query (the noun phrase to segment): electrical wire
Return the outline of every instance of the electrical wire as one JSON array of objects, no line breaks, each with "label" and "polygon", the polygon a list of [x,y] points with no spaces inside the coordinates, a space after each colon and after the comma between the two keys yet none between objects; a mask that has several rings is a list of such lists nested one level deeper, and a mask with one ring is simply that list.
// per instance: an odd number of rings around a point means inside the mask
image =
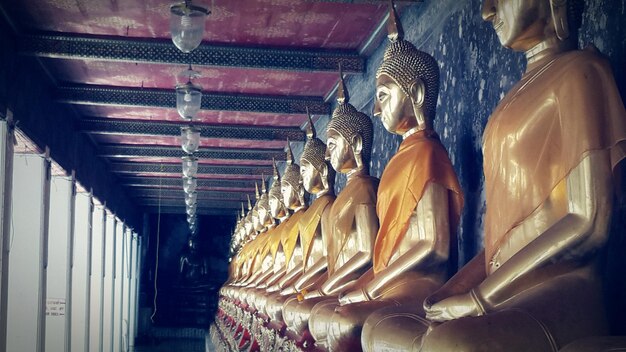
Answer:
[{"label": "electrical wire", "polygon": [[161,175],[159,178],[158,214],[157,217],[157,234],[155,266],[154,288],[155,292],[154,294],[153,305],[154,311],[150,318],[153,324],[154,322],[154,318],[156,314],[157,310],[157,298],[158,294],[157,283],[158,271],[159,259],[160,229],[161,207],[161,203],[162,181],[162,175],[164,168],[162,163],[161,165]]}]

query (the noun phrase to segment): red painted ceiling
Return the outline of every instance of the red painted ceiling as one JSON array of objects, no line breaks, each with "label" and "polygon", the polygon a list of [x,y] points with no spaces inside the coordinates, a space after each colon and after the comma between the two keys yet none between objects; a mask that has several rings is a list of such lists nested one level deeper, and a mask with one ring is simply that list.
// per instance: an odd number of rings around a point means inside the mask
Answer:
[{"label": "red painted ceiling", "polygon": [[[202,0],[193,4],[209,7],[211,13],[206,20],[204,41],[208,43],[250,47],[298,49],[347,49],[357,52],[373,34],[387,11],[387,2],[352,4],[333,1],[283,0]],[[169,8],[175,1],[155,0],[21,0],[2,5],[22,33],[45,31],[82,35],[101,35],[127,38],[170,39],[169,22]],[[283,96],[311,96],[323,98],[334,88],[338,76],[336,72],[311,72],[304,70],[257,69],[234,67],[198,67],[201,76],[193,81],[206,92]],[[178,64],[156,64],[84,59],[41,58],[41,62],[59,85],[70,84],[141,88],[174,89],[175,85],[187,81],[179,73],[188,67]],[[304,114],[280,114],[234,111],[203,111],[195,119],[198,123],[274,127],[300,127],[307,121]],[[100,118],[184,123],[174,109],[160,108],[94,105],[73,105],[82,118]],[[165,136],[112,133],[90,133],[98,146],[123,145],[180,147],[180,136]],[[201,148],[284,149],[284,140],[260,140],[201,138]],[[212,159],[201,159],[200,163],[205,165],[260,166],[272,165],[270,160]],[[164,157],[116,157],[107,160],[111,162],[180,164],[180,159]],[[259,180],[259,175],[226,175],[200,174],[198,178],[220,180]],[[167,173],[132,173],[121,173],[125,177],[169,177],[180,178],[181,174]],[[209,190],[254,191],[246,188],[213,187]]]},{"label": "red painted ceiling", "polygon": [[[295,0],[217,0],[211,1],[194,1],[194,4],[209,6],[212,13],[207,17],[204,40],[209,42],[248,45],[304,47],[325,48],[356,48],[368,38],[372,30],[380,21],[387,8],[386,4],[349,4]],[[82,0],[21,0],[19,4],[15,4],[15,12],[20,21],[31,29],[60,32],[79,33],[146,38],[170,38],[169,23],[169,6],[175,2],[159,0]]]}]

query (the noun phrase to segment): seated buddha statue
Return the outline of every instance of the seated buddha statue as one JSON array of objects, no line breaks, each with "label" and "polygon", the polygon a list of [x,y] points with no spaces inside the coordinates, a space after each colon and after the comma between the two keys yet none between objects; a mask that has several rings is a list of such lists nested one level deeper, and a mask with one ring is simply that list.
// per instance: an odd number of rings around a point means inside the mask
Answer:
[{"label": "seated buddha statue", "polygon": [[285,270],[281,278],[270,285],[267,290],[268,294],[264,303],[265,311],[270,319],[278,323],[282,322],[282,308],[284,301],[287,297],[279,291],[296,280],[302,272],[302,247],[300,241],[300,231],[299,224],[300,220],[307,209],[305,198],[305,192],[300,172],[300,166],[294,162],[293,154],[290,146],[288,143],[287,154],[287,163],[281,183],[281,193],[283,197],[283,204],[294,213],[284,222],[282,234],[281,243],[285,256],[285,261],[286,265]]},{"label": "seated buddha statue", "polygon": [[[600,252],[607,242],[608,227],[613,201],[613,170],[625,156],[626,114],[608,63],[595,49],[576,50],[576,32],[580,23],[583,2],[574,0],[506,1],[484,1],[482,11],[484,19],[491,22],[503,47],[526,53],[527,66],[522,78],[502,99],[490,117],[483,135],[483,163],[485,179],[486,209],[484,228],[484,250],[467,264],[439,290],[424,301],[426,316],[432,323],[429,328],[422,322],[411,327],[413,336],[422,334],[421,351],[474,351],[478,350],[535,351],[556,351],[576,339],[607,334],[607,323],[599,270]],[[379,336],[385,344],[391,339]],[[402,329],[411,324],[405,319]]]},{"label": "seated buddha statue", "polygon": [[327,126],[327,147],[326,156],[336,171],[346,174],[347,178],[346,186],[339,194],[329,211],[327,228],[329,232],[328,263],[328,279],[317,289],[304,294],[305,300],[301,302],[295,320],[308,319],[308,329],[317,342],[325,340],[326,330],[321,328],[330,316],[321,308],[325,305],[337,305],[337,295],[352,288],[360,276],[371,267],[375,237],[378,230],[378,220],[376,214],[376,195],[379,179],[369,176],[369,164],[372,146],[373,126],[371,119],[366,115],[358,111],[349,102],[349,96],[340,69],[340,76],[337,105]]},{"label": "seated buddha statue", "polygon": [[326,243],[330,240],[323,235],[329,231],[321,225],[324,223],[329,224],[328,218],[331,207],[335,199],[334,190],[335,172],[325,158],[326,146],[316,135],[316,131],[310,116],[307,111],[309,122],[307,126],[307,139],[300,160],[300,171],[304,189],[316,197],[303,215],[299,222],[300,240],[303,254],[302,267],[302,274],[292,285],[288,285],[281,291],[281,295],[290,295],[284,302],[282,311],[283,319],[289,331],[294,334],[294,340],[300,340],[298,336],[308,324],[308,320],[300,319],[297,325],[294,316],[300,307],[297,293],[300,297],[310,290],[314,291],[320,288],[326,278],[327,258]]},{"label": "seated buddha statue", "polygon": [[444,284],[456,262],[456,233],[463,201],[461,189],[447,153],[433,129],[439,86],[439,68],[434,58],[403,39],[403,31],[392,6],[389,17],[389,37],[391,41],[376,75],[376,95],[374,113],[388,132],[403,136],[397,153],[390,159],[383,172],[378,190],[376,208],[380,225],[374,245],[373,268],[362,276],[354,288],[340,296],[339,301],[333,305],[327,304],[319,312],[329,317],[327,321],[319,321],[327,330],[327,346],[329,350],[354,351],[361,349],[361,330],[366,319],[373,311],[386,307],[398,307],[423,317],[423,300]]}]

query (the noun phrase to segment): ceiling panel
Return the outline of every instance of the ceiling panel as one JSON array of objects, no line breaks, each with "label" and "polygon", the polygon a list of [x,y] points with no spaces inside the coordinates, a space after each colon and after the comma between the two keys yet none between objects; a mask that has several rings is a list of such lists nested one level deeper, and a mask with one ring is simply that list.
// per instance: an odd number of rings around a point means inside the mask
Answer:
[{"label": "ceiling panel", "polygon": [[[204,91],[215,92],[258,94],[269,94],[311,96],[322,96],[332,89],[337,80],[337,74],[333,72],[305,72],[234,68],[193,67],[202,75],[194,80],[194,84],[200,85]],[[84,83],[96,85],[129,87],[160,88],[172,89],[178,84],[186,83],[187,78],[181,75],[181,71],[188,70],[186,66],[177,65],[155,64],[85,60],[43,59],[53,74],[59,81],[75,83]]]},{"label": "ceiling panel", "polygon": [[[307,47],[332,48],[356,48],[367,39],[373,29],[382,19],[386,11],[386,4],[349,4],[333,2],[321,2],[294,0],[216,0],[210,2],[198,1],[193,3],[209,5],[212,12],[207,18],[204,40],[209,42],[249,45]],[[21,24],[32,30],[38,30],[140,38],[169,38],[169,6],[175,2],[160,0],[136,0],[114,1],[92,0],[24,0],[11,8],[11,14],[16,17]]]}]

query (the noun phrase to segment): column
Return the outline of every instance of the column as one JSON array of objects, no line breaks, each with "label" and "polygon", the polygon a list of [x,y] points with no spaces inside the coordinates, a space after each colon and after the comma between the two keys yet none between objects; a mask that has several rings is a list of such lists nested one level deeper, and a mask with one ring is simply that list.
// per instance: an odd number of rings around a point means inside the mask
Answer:
[{"label": "column", "polygon": [[103,333],[102,346],[102,352],[112,352],[113,330],[113,307],[115,303],[113,300],[113,292],[114,288],[113,283],[113,277],[115,264],[116,232],[116,227],[117,225],[115,215],[108,212],[106,224],[105,255],[104,260],[103,303],[102,307],[103,311],[102,320],[102,329]]},{"label": "column", "polygon": [[91,194],[86,192],[76,194],[75,201],[74,234],[74,241],[71,264],[72,272],[72,285],[71,292],[72,298],[71,321],[71,345],[70,351],[80,352],[89,350],[90,303],[90,277],[89,272],[91,260],[92,243],[91,239],[92,235],[92,221],[94,209]]},{"label": "column", "polygon": [[50,167],[49,163],[43,156],[35,154],[15,154],[13,165],[13,191],[10,237],[8,244],[9,257],[7,319],[7,338],[6,351],[43,351],[45,338],[45,294],[46,282],[48,218]]},{"label": "column", "polygon": [[128,351],[130,347],[129,343],[130,333],[130,323],[131,301],[131,269],[134,256],[132,233],[131,229],[127,227],[124,236],[124,247],[123,252],[125,253],[124,258],[122,275],[123,277],[123,290],[122,295],[123,299],[122,326],[122,351]]},{"label": "column", "polygon": [[90,270],[90,298],[89,321],[89,352],[102,352],[102,314],[103,292],[103,277],[105,229],[106,217],[106,213],[103,205],[99,204],[94,207],[93,217],[92,232],[91,263]]},{"label": "column", "polygon": [[121,352],[122,334],[122,309],[124,302],[122,298],[123,282],[123,276],[122,269],[125,256],[124,247],[125,224],[118,219],[116,231],[115,252],[113,279],[114,284],[113,295],[113,330],[112,332],[113,340],[112,350],[115,352]]},{"label": "column", "polygon": [[67,337],[66,328],[69,322],[69,316],[66,308],[72,304],[69,299],[68,284],[70,277],[70,247],[72,243],[72,217],[74,194],[74,183],[71,177],[65,176],[52,176],[50,190],[50,201],[52,205],[49,211],[49,224],[48,259],[47,276],[45,323],[46,329],[45,351],[50,352],[62,352],[66,351]]},{"label": "column", "polygon": [[10,236],[11,202],[13,168],[12,170],[13,158],[13,132],[10,126],[12,118],[10,111],[8,111],[7,120],[0,120],[0,223],[0,347],[6,346],[7,311],[6,307],[8,294],[8,272],[9,268],[8,263],[8,247]]},{"label": "column", "polygon": [[138,328],[138,322],[137,322],[139,311],[138,299],[139,289],[139,282],[141,266],[141,239],[135,232],[133,235],[133,246],[135,255],[132,262],[131,273],[131,297],[130,304],[131,302],[130,315],[130,333],[129,344],[132,349],[135,345],[135,337],[137,336]]}]

